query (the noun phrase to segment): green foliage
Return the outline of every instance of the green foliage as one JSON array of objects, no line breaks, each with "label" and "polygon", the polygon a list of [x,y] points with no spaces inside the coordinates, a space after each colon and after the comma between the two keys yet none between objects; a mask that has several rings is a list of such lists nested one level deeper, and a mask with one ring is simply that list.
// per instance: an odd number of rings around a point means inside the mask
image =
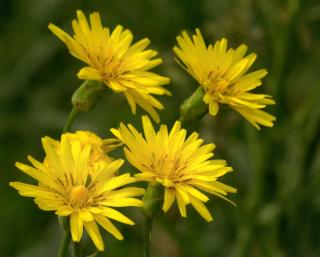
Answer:
[{"label": "green foliage", "polygon": [[[155,224],[153,238],[153,256],[244,257],[313,257],[320,256],[320,121],[320,79],[319,75],[320,59],[320,3],[315,0],[246,0],[234,1],[192,0],[73,1],[51,0],[36,1],[8,0],[0,3],[0,54],[0,120],[1,205],[0,220],[0,256],[21,257],[55,256],[62,235],[55,216],[38,209],[31,199],[19,197],[15,191],[8,187],[8,181],[29,179],[14,168],[14,161],[25,161],[27,153],[42,159],[40,137],[47,135],[58,138],[71,106],[71,96],[81,82],[76,76],[81,64],[67,53],[65,46],[51,34],[47,27],[48,23],[52,22],[71,31],[70,23],[77,8],[87,12],[96,10],[100,12],[106,27],[121,24],[131,29],[137,39],[149,36],[153,48],[158,49],[165,62],[158,72],[173,78],[169,88],[173,94],[172,98],[160,97],[167,109],[160,113],[162,121],[171,125],[179,116],[179,105],[197,88],[193,79],[175,63],[172,48],[175,43],[175,38],[182,29],[192,30],[199,26],[208,42],[223,37],[228,38],[234,48],[243,42],[259,56],[254,68],[266,67],[269,73],[261,90],[274,96],[277,103],[270,112],[278,117],[273,129],[265,128],[258,132],[234,111],[226,109],[215,118],[207,115],[196,127],[207,142],[215,142],[217,146],[217,156],[227,160],[236,171],[227,176],[227,183],[235,186],[240,192],[232,198],[239,207],[234,207],[216,198],[212,199],[208,205],[216,220],[208,224],[190,208],[187,219],[182,219],[176,210],[172,210]],[[73,128],[91,130],[104,137],[109,135],[109,128],[118,126],[120,121],[139,124],[139,116],[132,116],[128,105],[121,96],[110,92],[106,94],[92,111],[80,115]],[[128,210],[138,223],[135,227],[123,227],[125,241],[116,241],[106,234],[106,252],[96,256],[141,256],[141,235],[142,217],[138,211]]]}]

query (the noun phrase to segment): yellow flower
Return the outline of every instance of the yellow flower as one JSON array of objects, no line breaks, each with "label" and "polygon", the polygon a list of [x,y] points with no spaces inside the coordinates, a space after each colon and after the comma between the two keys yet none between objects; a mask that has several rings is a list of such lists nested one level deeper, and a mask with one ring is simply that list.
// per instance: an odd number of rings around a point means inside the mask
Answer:
[{"label": "yellow flower", "polygon": [[127,127],[123,124],[120,124],[120,128],[111,130],[113,134],[125,143],[124,152],[129,162],[140,171],[136,176],[144,181],[161,183],[165,188],[163,208],[164,213],[168,211],[176,199],[181,215],[186,218],[186,205],[191,204],[205,220],[211,221],[212,217],[205,205],[209,198],[203,193],[200,190],[228,200],[225,196],[230,192],[235,193],[237,190],[218,181],[219,177],[231,171],[232,167],[227,167],[225,160],[210,160],[213,155],[214,144],[209,144],[203,145],[203,141],[195,131],[186,139],[187,130],[181,128],[181,123],[177,120],[169,134],[166,125],[161,125],[160,130],[156,133],[150,121],[147,116],[143,116],[142,121],[144,133],[144,138],[130,123]]},{"label": "yellow flower", "polygon": [[[91,145],[90,162],[91,164],[95,164],[100,161],[111,162],[112,158],[107,154],[122,145],[121,141],[115,138],[103,139],[93,133],[89,131],[77,131],[74,133],[65,133],[66,137],[68,137],[71,142],[78,141],[80,142],[81,149],[84,149],[87,145]],[[55,147],[58,154],[61,154],[61,146],[60,141],[55,140],[48,138],[47,140]]]},{"label": "yellow flower", "polygon": [[245,55],[248,46],[242,45],[235,50],[231,48],[227,50],[227,40],[223,38],[212,46],[211,44],[207,47],[198,28],[196,34],[192,36],[192,40],[185,31],[177,37],[179,47],[175,46],[174,51],[182,63],[181,65],[201,86],[205,90],[204,102],[209,105],[209,113],[214,116],[218,113],[219,108],[219,104],[226,104],[237,111],[253,125],[260,130],[260,125],[272,127],[275,117],[261,110],[264,107],[275,103],[269,95],[250,93],[250,91],[262,84],[261,80],[267,73],[266,69],[262,69],[246,74],[247,70],[251,67],[257,56],[253,53],[246,56]]},{"label": "yellow flower", "polygon": [[159,122],[159,117],[155,109],[163,109],[163,105],[151,95],[161,95],[165,94],[170,95],[170,92],[161,86],[169,83],[169,78],[158,75],[148,71],[162,63],[162,58],[157,58],[153,59],[157,54],[155,50],[146,49],[150,42],[149,39],[145,38],[132,45],[133,35],[128,29],[124,30],[122,26],[118,25],[112,32],[107,28],[102,26],[99,13],[95,12],[90,15],[90,26],[82,11],[77,11],[77,19],[72,21],[74,36],[72,37],[59,28],[52,24],[49,24],[49,28],[58,38],[64,42],[73,56],[84,62],[88,65],[79,71],[78,76],[81,79],[102,81],[116,93],[124,93],[133,113],[136,114],[136,104],[148,112],[155,121]]},{"label": "yellow flower", "polygon": [[[142,201],[133,197],[144,194],[144,189],[134,187],[120,188],[125,185],[137,181],[128,173],[118,176],[114,175],[123,164],[123,160],[119,159],[109,163],[101,162],[97,165],[91,166],[90,161],[91,146],[87,145],[82,149],[80,140],[71,140],[67,135],[62,135],[61,140],[61,154],[57,154],[56,150],[48,137],[43,138],[42,143],[47,156],[48,167],[30,156],[28,158],[32,166],[17,162],[16,167],[39,182],[38,185],[34,185],[18,182],[12,182],[9,184],[20,192],[21,196],[34,197],[36,202],[40,209],[47,211],[54,211],[57,216],[69,216],[71,232],[73,241],[79,242],[82,237],[84,227],[98,249],[102,251],[104,246],[97,223],[118,239],[122,241],[123,237],[119,230],[111,223],[110,219],[131,225],[135,223],[112,207],[137,206],[143,206]],[[95,171],[90,173],[91,168]]]}]

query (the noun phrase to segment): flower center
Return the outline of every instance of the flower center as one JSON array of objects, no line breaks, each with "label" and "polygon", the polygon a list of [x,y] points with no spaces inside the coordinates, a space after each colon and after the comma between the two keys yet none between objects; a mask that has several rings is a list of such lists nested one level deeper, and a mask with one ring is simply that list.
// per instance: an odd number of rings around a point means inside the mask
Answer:
[{"label": "flower center", "polygon": [[181,163],[180,159],[177,159],[173,157],[170,158],[167,153],[161,156],[157,159],[152,160],[151,169],[156,173],[158,178],[163,179],[167,179],[171,181],[172,182],[177,182],[181,180],[183,178],[184,174],[184,168],[185,170],[187,164],[185,163]]},{"label": "flower center", "polygon": [[230,83],[230,82],[219,73],[219,71],[211,71],[208,76],[208,80],[203,83],[205,91],[209,93],[211,95],[218,100],[220,97],[220,95],[224,95]]},{"label": "flower center", "polygon": [[70,193],[70,204],[74,207],[82,207],[87,203],[88,199],[88,192],[87,188],[81,185],[73,188]]},{"label": "flower center", "polygon": [[104,80],[106,81],[110,80],[115,79],[122,73],[121,69],[122,61],[114,56],[109,56],[111,57],[107,57],[105,60],[101,61],[103,60],[100,61],[99,69]]}]

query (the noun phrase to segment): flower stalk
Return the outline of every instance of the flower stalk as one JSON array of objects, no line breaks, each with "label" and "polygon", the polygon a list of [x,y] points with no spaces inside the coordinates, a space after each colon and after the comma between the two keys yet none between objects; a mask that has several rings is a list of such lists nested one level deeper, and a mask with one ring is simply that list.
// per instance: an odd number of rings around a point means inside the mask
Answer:
[{"label": "flower stalk", "polygon": [[150,257],[150,248],[151,236],[152,230],[153,218],[148,218],[150,217],[145,216],[144,222],[143,237],[143,243],[144,257]]},{"label": "flower stalk", "polygon": [[67,257],[68,255],[68,251],[69,245],[71,238],[71,236],[70,231],[65,230],[64,234],[64,238],[63,239],[62,244],[59,251],[58,257]]},{"label": "flower stalk", "polygon": [[64,231],[64,235],[63,240],[61,246],[59,250],[58,257],[67,257],[68,255],[68,250],[71,238],[71,234],[69,228],[69,220],[67,217],[63,217],[59,216],[59,221],[60,225]]},{"label": "flower stalk", "polygon": [[82,244],[79,242],[72,242],[73,256],[74,257],[84,257],[83,252]]},{"label": "flower stalk", "polygon": [[75,119],[79,112],[78,111],[75,107],[73,107],[69,114],[63,129],[63,134],[70,131],[70,130]]},{"label": "flower stalk", "polygon": [[145,216],[144,220],[143,239],[143,243],[144,257],[150,257],[150,247],[153,219],[159,217],[162,213],[162,207],[163,203],[164,191],[163,186],[159,183],[149,183],[148,187],[144,195],[143,199],[144,205],[142,208],[142,212]]}]

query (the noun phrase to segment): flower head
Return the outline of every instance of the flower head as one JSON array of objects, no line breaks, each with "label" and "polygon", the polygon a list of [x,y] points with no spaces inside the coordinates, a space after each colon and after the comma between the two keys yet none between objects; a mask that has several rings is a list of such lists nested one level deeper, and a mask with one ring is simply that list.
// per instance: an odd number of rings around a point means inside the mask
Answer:
[{"label": "flower head", "polygon": [[247,46],[242,45],[235,49],[227,49],[227,40],[224,38],[214,44],[207,47],[198,28],[195,35],[191,39],[185,31],[177,37],[178,45],[174,47],[174,51],[182,63],[182,67],[198,82],[205,92],[203,99],[204,102],[209,105],[209,113],[214,116],[218,113],[220,104],[226,104],[237,111],[253,125],[258,129],[262,126],[272,127],[275,117],[261,110],[264,107],[275,103],[269,95],[250,93],[250,91],[262,84],[261,80],[268,72],[264,69],[248,73],[247,72],[254,62],[257,55],[253,53],[246,56]]},{"label": "flower head", "polygon": [[72,21],[74,36],[72,37],[51,23],[48,28],[61,40],[65,43],[72,55],[89,65],[79,70],[78,77],[81,79],[102,81],[116,93],[124,93],[133,113],[136,113],[136,104],[148,112],[155,121],[159,122],[159,117],[155,109],[163,109],[163,105],[151,95],[161,95],[166,94],[170,95],[170,92],[161,86],[169,83],[169,79],[148,71],[162,63],[161,57],[153,59],[157,54],[155,50],[146,49],[150,42],[147,38],[143,39],[132,45],[133,35],[128,29],[124,30],[122,26],[118,25],[112,32],[107,28],[102,26],[99,13],[95,12],[90,15],[90,26],[82,11],[77,11],[77,19]]},{"label": "flower head", "polygon": [[[112,207],[137,206],[142,206],[143,202],[133,197],[144,194],[144,189],[134,187],[120,188],[125,185],[137,181],[127,173],[116,177],[115,174],[124,162],[120,159],[108,163],[100,161],[98,165],[90,165],[91,146],[87,145],[82,149],[80,140],[72,140],[66,135],[62,135],[61,140],[61,154],[57,154],[56,150],[52,144],[52,140],[47,137],[43,138],[42,143],[47,156],[47,161],[49,165],[45,165],[30,156],[28,158],[32,166],[17,162],[15,166],[31,177],[38,181],[38,185],[33,185],[20,182],[12,182],[9,184],[20,192],[21,196],[34,197],[36,202],[40,209],[47,211],[54,211],[57,216],[69,216],[71,232],[73,241],[79,242],[82,237],[84,227],[98,249],[103,250],[104,246],[97,224],[99,224],[118,239],[122,241],[123,237],[119,230],[111,223],[110,218],[126,224],[132,225],[135,223]],[[93,168],[95,172],[90,172]]]},{"label": "flower head", "polygon": [[[81,130],[74,133],[65,133],[65,136],[69,138],[70,142],[79,141],[81,149],[83,149],[90,144],[91,149],[90,156],[90,164],[97,164],[99,161],[110,162],[112,161],[112,158],[107,154],[122,145],[121,141],[115,138],[102,139],[98,136],[92,132],[88,131],[81,131]],[[48,142],[49,142],[53,145],[57,152],[57,154],[61,154],[61,142],[47,137]]]},{"label": "flower head", "polygon": [[142,119],[144,134],[144,138],[130,123],[127,127],[123,124],[120,124],[120,128],[111,130],[125,145],[124,152],[129,162],[141,172],[135,175],[144,181],[161,183],[165,189],[163,208],[164,213],[168,211],[176,199],[181,215],[186,218],[186,207],[189,203],[195,208],[204,219],[211,222],[212,218],[204,203],[210,200],[202,191],[212,194],[225,199],[225,195],[230,192],[235,193],[237,190],[218,181],[219,177],[231,171],[232,167],[227,167],[225,160],[210,160],[213,155],[214,144],[209,144],[203,145],[203,141],[195,131],[186,139],[187,130],[181,128],[181,123],[177,121],[169,133],[166,125],[161,125],[160,130],[156,133],[149,119],[145,115]]}]

